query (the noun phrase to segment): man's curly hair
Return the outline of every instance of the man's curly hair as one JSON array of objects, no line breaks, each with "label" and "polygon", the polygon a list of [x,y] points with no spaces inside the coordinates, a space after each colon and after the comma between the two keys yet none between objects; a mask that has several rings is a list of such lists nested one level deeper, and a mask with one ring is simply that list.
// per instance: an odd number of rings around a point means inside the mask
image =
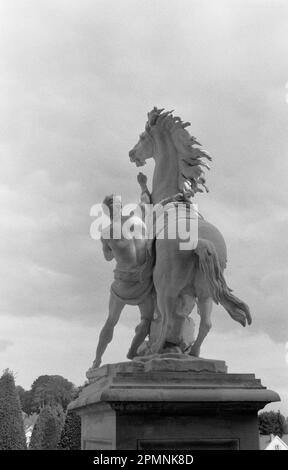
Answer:
[{"label": "man's curly hair", "polygon": [[[108,208],[110,218],[114,217],[113,216],[114,201],[117,200],[117,196],[114,194],[110,194],[112,195],[107,195],[104,199],[102,203],[104,210],[106,213],[107,209]],[[106,211],[105,210],[106,208]]]}]

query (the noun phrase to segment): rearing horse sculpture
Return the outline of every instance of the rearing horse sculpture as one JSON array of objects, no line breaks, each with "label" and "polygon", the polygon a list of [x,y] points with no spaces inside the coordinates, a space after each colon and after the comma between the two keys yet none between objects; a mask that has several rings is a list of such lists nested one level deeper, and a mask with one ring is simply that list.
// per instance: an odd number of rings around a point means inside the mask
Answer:
[{"label": "rearing horse sculpture", "polygon": [[[193,301],[197,301],[200,324],[198,335],[190,351],[192,356],[199,356],[201,344],[211,328],[211,315],[213,302],[221,304],[233,319],[244,326],[251,323],[251,317],[248,305],[232,294],[231,290],[227,285],[223,275],[227,259],[226,245],[223,237],[217,228],[202,218],[198,219],[198,243],[195,249],[188,251],[179,249],[179,238],[173,239],[156,239],[156,262],[153,276],[157,297],[158,308],[162,317],[162,332],[153,347],[153,352],[159,352],[164,345],[167,333],[168,324],[175,324],[175,318],[179,313],[179,304],[188,296],[193,306]],[[206,190],[203,168],[210,168],[205,160],[211,160],[210,156],[200,148],[200,144],[185,130],[191,123],[183,123],[179,117],[173,116],[172,112],[166,112],[162,109],[154,108],[148,115],[148,120],[138,142],[129,153],[130,160],[138,166],[143,166],[148,158],[154,158],[155,164],[152,187],[152,202],[156,204],[188,188],[192,196],[199,191]]]}]

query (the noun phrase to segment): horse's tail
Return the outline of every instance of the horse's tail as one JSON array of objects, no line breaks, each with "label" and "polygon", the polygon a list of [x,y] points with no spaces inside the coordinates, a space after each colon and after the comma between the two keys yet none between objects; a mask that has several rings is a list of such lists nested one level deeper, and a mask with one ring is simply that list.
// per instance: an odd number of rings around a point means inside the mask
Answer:
[{"label": "horse's tail", "polygon": [[246,322],[251,325],[252,320],[249,308],[244,302],[232,294],[232,290],[227,285],[221,268],[216,250],[213,243],[203,239],[199,239],[195,253],[198,257],[200,271],[203,273],[208,282],[213,300],[216,304],[220,303],[230,315],[232,319],[238,322],[243,326],[246,326]]}]

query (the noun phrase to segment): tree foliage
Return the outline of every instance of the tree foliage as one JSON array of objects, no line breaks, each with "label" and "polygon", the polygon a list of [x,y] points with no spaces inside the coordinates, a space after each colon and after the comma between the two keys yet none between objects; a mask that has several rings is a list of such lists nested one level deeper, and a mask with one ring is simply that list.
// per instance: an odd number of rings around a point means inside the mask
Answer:
[{"label": "tree foliage", "polygon": [[64,426],[62,431],[60,440],[58,444],[58,449],[63,450],[81,450],[81,419],[76,413],[72,411],[67,413]]},{"label": "tree foliage", "polygon": [[0,450],[21,450],[26,449],[26,443],[23,420],[22,415],[19,397],[17,393],[13,374],[9,370],[5,370],[0,380]]},{"label": "tree foliage", "polygon": [[59,441],[62,430],[64,423],[65,416],[63,410],[61,406],[51,407],[50,405],[46,405],[41,411],[38,417],[32,433],[29,449],[34,450],[55,450]]},{"label": "tree foliage", "polygon": [[283,434],[288,434],[288,418],[287,416],[285,422],[284,427]]},{"label": "tree foliage", "polygon": [[281,411],[276,412],[272,411],[260,413],[258,418],[259,424],[259,432],[264,435],[273,434],[278,436],[281,438],[285,431],[286,426],[285,425],[285,417],[279,412]]},{"label": "tree foliage", "polygon": [[26,391],[24,388],[19,385],[15,387],[16,388],[20,401],[22,411],[29,415],[32,413],[31,402],[31,398],[32,398],[30,390]]},{"label": "tree foliage", "polygon": [[70,401],[72,400],[74,391],[74,385],[62,376],[56,375],[42,375],[37,378],[32,385],[31,390],[31,411],[38,412],[46,405],[55,406],[58,404],[65,410]]}]

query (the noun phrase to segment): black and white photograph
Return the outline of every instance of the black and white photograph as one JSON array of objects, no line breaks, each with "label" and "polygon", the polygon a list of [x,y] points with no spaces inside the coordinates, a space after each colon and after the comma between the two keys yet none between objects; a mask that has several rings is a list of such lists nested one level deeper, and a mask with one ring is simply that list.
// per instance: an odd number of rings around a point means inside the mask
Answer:
[{"label": "black and white photograph", "polygon": [[[288,19],[288,0],[0,0],[0,260],[0,450],[59,451],[48,454],[53,462],[61,458],[87,458],[87,464],[127,467],[138,464],[195,465],[216,450],[236,463],[234,451],[288,450]],[[41,461],[42,453],[16,453]]]}]

